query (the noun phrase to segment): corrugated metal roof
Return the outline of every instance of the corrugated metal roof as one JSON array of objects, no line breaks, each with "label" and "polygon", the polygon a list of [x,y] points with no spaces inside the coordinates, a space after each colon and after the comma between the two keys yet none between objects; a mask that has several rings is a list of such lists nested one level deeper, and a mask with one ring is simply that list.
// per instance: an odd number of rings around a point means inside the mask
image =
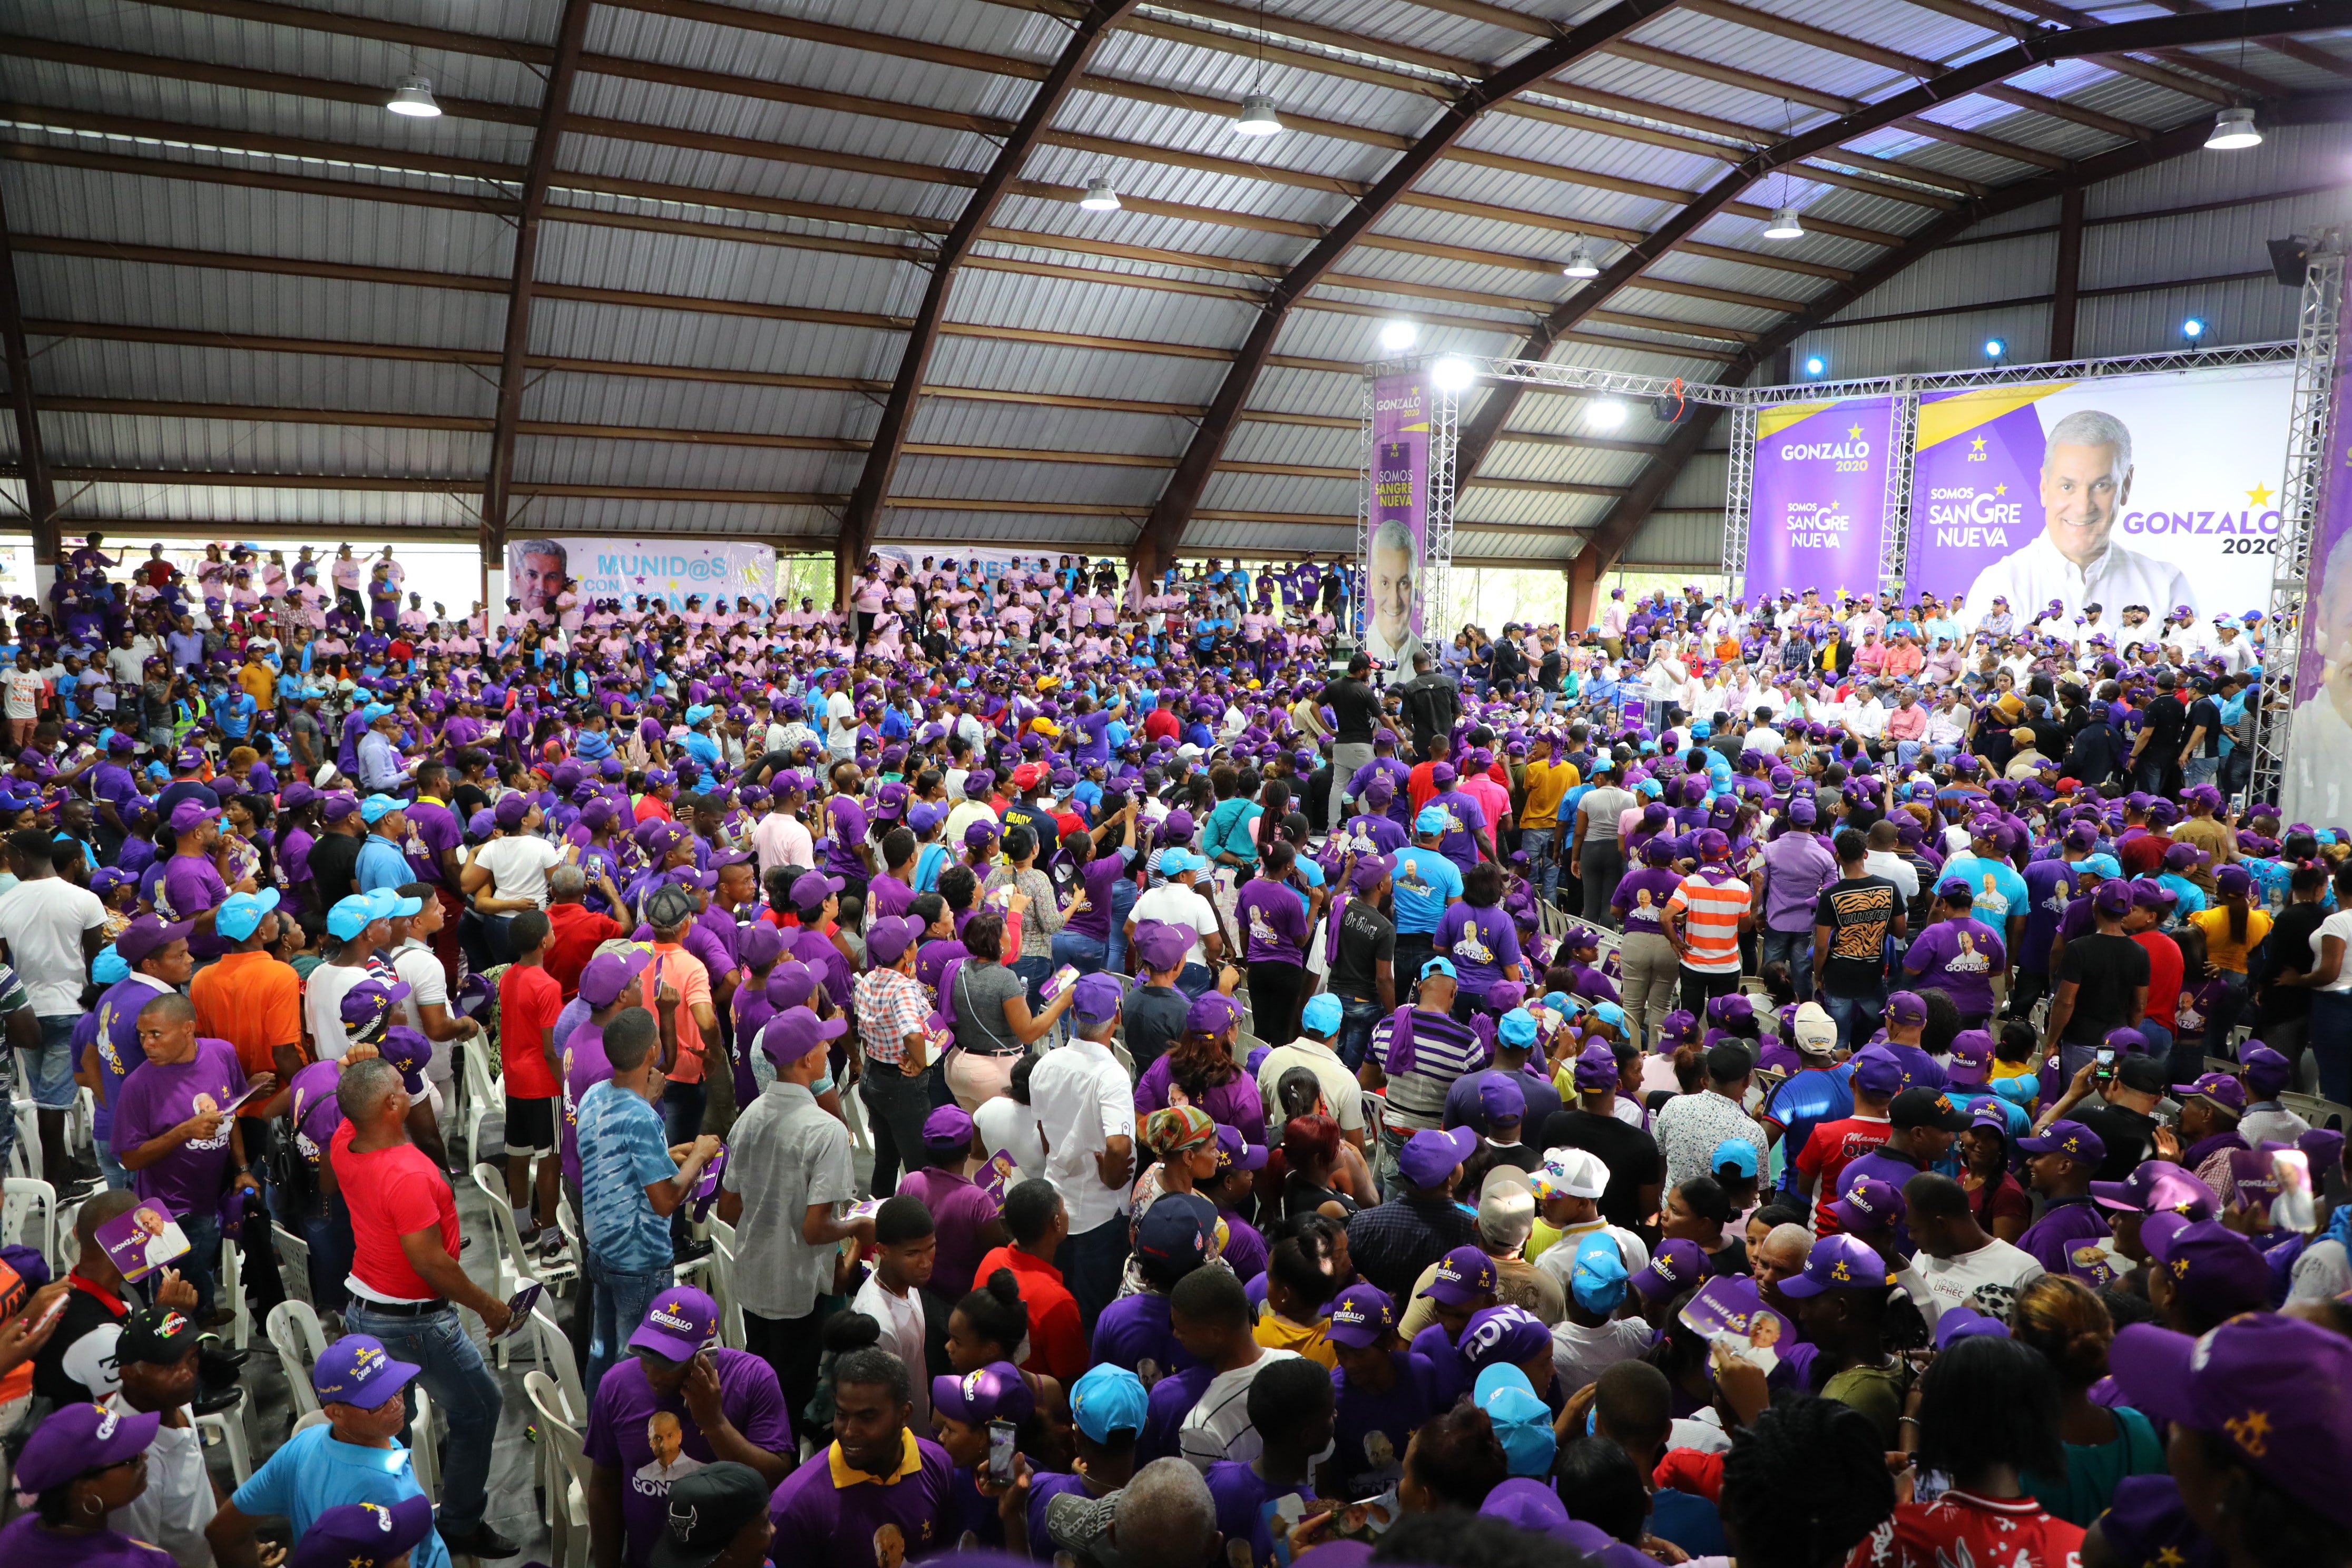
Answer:
[{"label": "corrugated metal roof", "polygon": [[[143,413],[47,411],[41,424],[60,466],[442,477],[478,489],[488,437],[334,422],[336,410],[490,417],[513,233],[498,213],[368,198],[367,186],[510,196],[512,191],[415,164],[456,157],[520,171],[542,79],[488,38],[546,48],[563,0],[363,0],[339,32],[132,1],[109,8],[23,0],[7,26],[58,44],[152,57],[153,68],[6,55],[0,81],[26,123],[0,132],[51,162],[0,161],[0,184],[20,235],[293,262],[279,272],[23,250],[16,259],[26,315],[127,330],[292,339],[283,347],[41,337],[35,387],[46,398],[140,400]],[[878,419],[878,392],[761,384],[763,376],[888,384],[930,275],[905,260],[825,248],[826,238],[927,247],[961,212],[997,142],[942,115],[1017,120],[1068,26],[1016,0],[755,0],[738,26],[631,0],[590,14],[590,56],[642,64],[583,71],[573,112],[634,130],[563,138],[553,199],[638,224],[548,222],[536,275],[549,288],[623,290],[635,302],[537,300],[529,350],[572,363],[707,369],[709,380],[534,369],[525,422],[864,441]],[[1444,61],[1507,62],[1606,0],[1513,0],[1529,28],[1406,0],[1267,0],[1264,50],[1250,12],[1165,0],[1112,31],[1051,123],[1057,135],[1127,145],[1033,148],[949,305],[932,355],[929,385],[1198,409],[1214,399],[1272,282],[1353,199],[1318,180],[1372,182],[1438,115]],[[1638,57],[1647,46],[1807,89],[1872,100],[1908,85],[1902,69],[1691,8],[1674,8],[1544,87],[1541,100],[1584,115],[1488,114],[1417,183],[1415,195],[1473,209],[1393,205],[1373,232],[1439,252],[1359,245],[1280,323],[1276,356],[1255,379],[1249,406],[1341,419],[1337,426],[1243,421],[1224,447],[1226,462],[1334,470],[1339,477],[1217,471],[1200,505],[1262,521],[1202,520],[1187,538],[1234,549],[1344,548],[1344,533],[1277,520],[1353,514],[1362,365],[1389,319],[1419,320],[1423,352],[1506,353],[1574,287],[1552,268],[1582,225],[1646,232],[1725,171],[1698,115],[1774,138],[1833,112]],[[908,437],[917,446],[1141,458],[1127,465],[908,453],[896,494],[995,506],[893,508],[885,536],[1122,544],[1194,431],[1184,413],[937,396],[919,403]],[[1755,216],[1717,213],[1604,309],[1553,352],[1556,361],[1715,380],[1734,341],[1675,331],[1675,323],[1762,335],[1834,281],[1772,264],[1868,269],[1886,250],[1820,224],[1913,234],[1938,210],[1797,169],[1742,196],[1803,206],[1810,232],[1787,247],[1759,239]],[[2083,249],[2087,290],[2260,268],[2262,237],[2347,216],[2339,190],[2352,133],[2279,131],[2253,153],[2178,159],[2093,190],[2093,217],[2317,186],[2311,194],[2137,226],[2093,226]],[[2053,241],[2034,234],[1933,256],[1848,307],[1843,319],[1942,312],[1810,333],[1841,376],[1971,363],[1989,331],[2030,355],[2046,337],[2046,309],[1951,310],[2045,290]],[[682,491],[841,491],[860,473],[859,452],[525,432],[516,449],[520,479]],[[2160,348],[2192,309],[2222,342],[2280,336],[2292,324],[2293,293],[2255,279],[2085,299],[2077,349],[2094,353]],[[449,501],[398,492],[163,485],[79,491],[78,515],[433,521]],[[1741,0],[1759,10],[1917,58],[1952,64],[2008,46],[1963,16],[1874,0]],[[773,532],[832,525],[822,511],[741,503],[529,497],[529,527]],[[1609,510],[1609,498],[1465,485],[1463,549],[1551,558]],[[2162,129],[2210,113],[2207,100],[2082,59],[2029,71],[2017,84]],[[1927,118],[2071,160],[2120,144],[2105,132],[1973,94],[1935,107]],[[1643,453],[1506,440],[1486,459],[1486,478],[1622,487],[1644,470]],[[1851,150],[1997,187],[2033,171],[2017,159],[1890,125]],[[413,71],[490,111],[403,121],[347,91]],[[1512,415],[1517,430],[1589,434],[1585,400],[1531,395]],[[1295,128],[1269,141],[1234,135],[1224,107],[1262,85]],[[299,275],[303,263],[458,275],[476,289]],[[2257,48],[2246,68],[2302,91],[2341,86],[2326,71]],[[1667,492],[1676,505],[1720,496],[1722,458],[1701,456]],[[690,308],[699,301],[877,319],[810,322]],[[222,418],[205,404],[317,410],[316,422]],[[1084,212],[1066,195],[1102,174],[1129,205]],[[58,163],[94,158],[174,163],[186,179]],[[217,68],[337,85],[180,79]],[[477,364],[391,357],[394,344],[468,353]],[[1995,220],[1986,232],[2050,224],[2048,202]],[[1639,412],[1614,437],[1654,444],[1668,433]],[[590,188],[618,180],[667,187],[676,199]],[[376,19],[445,35],[362,37]],[[377,354],[291,351],[337,342],[386,346]],[[1475,521],[1562,531],[1475,535]],[[1668,137],[1610,134],[1629,117]]]}]

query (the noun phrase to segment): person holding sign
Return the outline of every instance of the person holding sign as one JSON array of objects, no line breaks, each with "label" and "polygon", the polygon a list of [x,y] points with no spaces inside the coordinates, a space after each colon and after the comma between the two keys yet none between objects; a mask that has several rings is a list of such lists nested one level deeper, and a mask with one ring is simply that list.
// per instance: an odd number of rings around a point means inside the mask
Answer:
[{"label": "person holding sign", "polygon": [[259,1184],[249,1173],[243,1130],[233,1112],[247,1100],[274,1092],[275,1079],[265,1073],[248,1082],[233,1046],[223,1040],[197,1037],[194,1004],[173,992],[147,1002],[138,1016],[138,1037],[145,1064],[125,1079],[113,1118],[111,1142],[115,1156],[131,1175],[137,1195],[174,1217],[191,1247],[184,1272],[198,1292],[198,1320],[209,1321],[215,1312],[214,1282],[218,1265],[221,1197],[230,1185],[257,1192]]}]

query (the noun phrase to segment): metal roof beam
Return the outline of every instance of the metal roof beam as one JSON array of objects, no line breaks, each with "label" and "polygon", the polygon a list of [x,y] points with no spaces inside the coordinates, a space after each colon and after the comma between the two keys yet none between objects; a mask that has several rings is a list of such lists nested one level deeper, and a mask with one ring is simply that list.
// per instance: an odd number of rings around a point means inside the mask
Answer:
[{"label": "metal roof beam", "polygon": [[516,435],[527,373],[525,363],[536,279],[536,257],[546,198],[565,128],[593,0],[564,0],[516,221],[493,432],[480,520],[480,551],[485,564],[503,564]]},{"label": "metal roof beam", "polygon": [[5,206],[0,205],[0,357],[5,357],[13,413],[16,428],[20,471],[24,483],[37,563],[55,565],[63,559],[52,473],[47,463],[33,391],[26,331],[14,264],[13,247]]},{"label": "metal roof beam", "polygon": [[[2039,33],[2007,48],[1754,154],[1693,203],[1679,210],[1543,321],[1514,358],[1535,360],[1548,358],[1557,331],[1574,327],[1595,314],[1671,244],[1691,234],[1756,182],[1818,150],[2056,59],[2238,36],[2241,31],[2281,33],[2352,25],[2352,0],[2289,0],[2238,14],[2156,17],[2093,28]],[[1490,386],[1475,417],[1466,421],[1457,453],[1457,473],[1473,474],[1520,395],[1513,384]],[[1985,203],[1932,223],[1925,232],[1950,236],[1978,220]],[[1744,10],[1727,0],[1683,0],[1710,14]],[[2058,175],[2046,175],[2006,188],[1990,200],[2001,201],[2015,190],[2042,187]],[[1823,298],[1833,298],[1856,286],[1852,283],[1833,287]]]},{"label": "metal roof beam", "polygon": [[1157,576],[1168,553],[1181,539],[1263,366],[1272,360],[1272,347],[1291,306],[1328,274],[1345,252],[1387,212],[1414,182],[1465,135],[1484,110],[1585,58],[1601,45],[1631,30],[1672,4],[1675,0],[1623,0],[1557,40],[1540,47],[1475,85],[1448,107],[1411,152],[1400,155],[1377,183],[1276,286],[1137,541],[1133,564],[1148,578]]}]

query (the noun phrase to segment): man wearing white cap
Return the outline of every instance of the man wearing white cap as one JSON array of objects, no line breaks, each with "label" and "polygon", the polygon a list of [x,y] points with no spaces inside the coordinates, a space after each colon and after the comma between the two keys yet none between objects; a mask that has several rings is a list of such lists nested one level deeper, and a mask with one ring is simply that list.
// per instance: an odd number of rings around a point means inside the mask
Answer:
[{"label": "man wearing white cap", "polygon": [[1610,1181],[1610,1167],[1590,1150],[1563,1147],[1548,1150],[1543,1165],[1528,1177],[1538,1202],[1538,1223],[1527,1247],[1536,1268],[1551,1275],[1565,1292],[1571,1288],[1579,1244],[1587,1237],[1604,1233],[1616,1241],[1629,1275],[1647,1266],[1650,1255],[1646,1244],[1634,1232],[1605,1222],[1598,1206]]}]

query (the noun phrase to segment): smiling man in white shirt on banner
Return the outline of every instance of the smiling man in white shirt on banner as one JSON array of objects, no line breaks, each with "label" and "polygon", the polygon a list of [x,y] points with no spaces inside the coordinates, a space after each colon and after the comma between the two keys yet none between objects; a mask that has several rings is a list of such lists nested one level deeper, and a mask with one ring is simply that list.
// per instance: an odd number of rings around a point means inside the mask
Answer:
[{"label": "smiling man in white shirt on banner", "polygon": [[2087,604],[2197,605],[2189,577],[2177,566],[2111,542],[2111,533],[2128,498],[2134,470],[2130,430],[2113,416],[2095,410],[2078,410],[2059,420],[2047,437],[2039,490],[2046,524],[2028,545],[1982,570],[1966,595],[1970,602],[1989,602],[1998,595],[2014,605],[2040,607],[2056,600],[2068,618],[2080,615]]}]

